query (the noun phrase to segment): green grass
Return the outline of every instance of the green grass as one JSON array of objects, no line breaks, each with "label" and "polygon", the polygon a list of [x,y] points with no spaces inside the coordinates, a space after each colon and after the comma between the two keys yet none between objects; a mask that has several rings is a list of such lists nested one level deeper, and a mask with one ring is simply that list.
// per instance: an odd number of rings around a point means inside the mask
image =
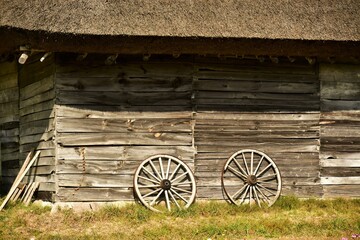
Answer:
[{"label": "green grass", "polygon": [[71,210],[62,210],[54,214],[50,214],[50,208],[44,208],[34,205],[27,207],[20,204],[12,204],[0,213],[0,239],[29,239],[33,237],[37,239],[270,239],[340,239],[344,237],[351,239],[351,234],[360,234],[360,199],[350,199],[320,200],[315,199],[301,200],[292,196],[280,198],[272,208],[263,208],[243,206],[239,207],[222,202],[212,201],[193,204],[189,209],[175,211],[167,213],[155,213],[137,204],[131,204],[120,208],[109,205],[104,207],[97,211],[89,212],[75,213]]}]

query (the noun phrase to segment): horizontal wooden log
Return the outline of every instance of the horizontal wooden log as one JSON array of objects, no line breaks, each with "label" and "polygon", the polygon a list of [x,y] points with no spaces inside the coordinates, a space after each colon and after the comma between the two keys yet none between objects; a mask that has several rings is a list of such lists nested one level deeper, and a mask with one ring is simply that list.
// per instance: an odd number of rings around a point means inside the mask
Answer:
[{"label": "horizontal wooden log", "polygon": [[197,152],[200,153],[217,153],[215,152],[229,153],[237,151],[243,149],[255,149],[260,151],[272,153],[276,152],[279,153],[296,152],[301,152],[318,153],[319,150],[317,145],[313,144],[309,145],[298,144],[288,145],[290,144],[285,145],[282,143],[277,143],[279,144],[274,143],[268,144],[270,143],[248,143],[244,142],[242,143],[232,144],[234,146],[222,146],[220,147],[214,146],[214,143],[207,145],[197,145]]},{"label": "horizontal wooden log", "polygon": [[335,111],[354,110],[360,110],[360,101],[356,100],[327,100],[323,99],[322,101],[321,99],[321,110],[324,111]]},{"label": "horizontal wooden log", "polygon": [[13,87],[4,90],[0,90],[0,103],[2,104],[4,103],[18,101],[19,97],[19,91],[18,87]]},{"label": "horizontal wooden log", "polygon": [[258,72],[254,71],[253,72],[249,71],[240,71],[235,68],[233,69],[229,69],[229,71],[206,71],[202,70],[198,71],[195,75],[196,79],[200,80],[220,80],[243,81],[250,81],[273,82],[278,82],[295,83],[300,82],[309,83],[313,83],[317,81],[317,76],[314,74],[304,74],[300,73],[296,74],[287,74],[283,72],[276,73],[268,72],[264,73],[259,71]]},{"label": "horizontal wooden log", "polygon": [[327,82],[325,81],[321,83],[321,99],[338,100],[355,100],[359,99],[360,95],[360,82]]},{"label": "horizontal wooden log", "polygon": [[186,77],[177,77],[157,76],[156,78],[140,77],[129,77],[125,76],[115,77],[95,77],[73,78],[61,78],[57,77],[56,82],[56,86],[58,90],[65,91],[94,91],[111,92],[115,91],[122,92],[168,92],[186,92],[192,90],[192,78]]},{"label": "horizontal wooden log", "polygon": [[338,125],[335,125],[331,126],[321,126],[321,135],[325,137],[323,138],[327,138],[331,139],[331,137],[335,137],[351,138],[355,138],[360,137],[360,125]]},{"label": "horizontal wooden log", "polygon": [[21,100],[20,103],[20,109],[36,104],[44,102],[55,99],[55,93],[54,89],[52,89],[46,92],[42,93],[29,98],[25,100]]},{"label": "horizontal wooden log", "polygon": [[64,159],[83,160],[84,158],[87,160],[113,160],[117,161],[134,160],[141,161],[146,159],[154,155],[163,154],[170,155],[186,161],[193,160],[194,158],[195,149],[190,146],[175,146],[170,148],[163,146],[99,146],[77,147],[64,147],[58,146],[58,159]]},{"label": "horizontal wooden log", "polygon": [[326,198],[343,197],[341,198],[348,197],[354,197],[359,198],[360,196],[360,184],[358,185],[327,185],[323,186],[323,190],[324,192],[323,197]]},{"label": "horizontal wooden log", "polygon": [[320,165],[323,167],[328,167],[326,168],[332,167],[336,168],[341,167],[352,167],[356,168],[360,167],[360,159],[324,159],[320,161]]},{"label": "horizontal wooden log", "polygon": [[17,115],[19,114],[18,105],[18,101],[12,101],[14,102],[9,102],[1,104],[0,105],[0,116],[2,116],[2,118],[8,116],[12,116]]},{"label": "horizontal wooden log", "polygon": [[237,91],[248,92],[257,93],[255,92],[264,93],[278,93],[309,94],[316,93],[318,90],[318,85],[315,83],[290,83],[286,82],[282,83],[276,82],[265,82],[243,81],[230,81],[226,80],[222,81],[214,80],[204,80],[200,81],[194,81],[194,88],[197,90],[201,90],[231,91],[229,92]]},{"label": "horizontal wooden log", "polygon": [[164,111],[156,112],[154,110],[150,111],[127,111],[116,106],[110,106],[92,105],[86,108],[82,106],[72,106],[56,105],[57,113],[58,118],[97,118],[128,119],[138,118],[147,119],[163,119],[186,118],[192,118],[192,112],[190,111],[178,110],[180,111],[171,111],[170,109],[164,108]]},{"label": "horizontal wooden log", "polygon": [[315,66],[307,64],[296,64],[280,63],[276,64],[264,62],[259,66],[258,61],[256,58],[254,61],[245,60],[247,61],[242,61],[238,59],[226,59],[226,61],[221,61],[217,58],[212,59],[208,57],[202,57],[197,56],[195,61],[194,66],[198,71],[223,72],[230,72],[249,73],[261,75],[264,74],[269,74],[292,75],[315,75]]},{"label": "horizontal wooden log", "polygon": [[209,131],[195,132],[195,140],[200,142],[213,139],[213,140],[226,141],[230,140],[239,141],[243,141],[249,139],[250,142],[253,139],[264,139],[264,141],[268,140],[281,139],[313,139],[319,137],[319,131],[286,131],[266,130],[268,131],[262,130],[238,130],[233,132],[234,131],[222,132],[224,131],[213,132]]},{"label": "horizontal wooden log", "polygon": [[199,91],[195,92],[195,99],[202,99],[200,100],[209,99],[220,99],[218,100],[227,99],[238,100],[238,102],[242,101],[253,100],[270,100],[279,101],[281,100],[286,102],[289,101],[305,101],[303,102],[312,101],[319,101],[320,99],[318,93],[310,94],[294,94],[280,93],[282,94],[276,93],[258,93],[240,92],[242,91],[234,92],[223,92],[214,90],[216,91]]},{"label": "horizontal wooden log", "polygon": [[21,109],[20,110],[20,116],[23,116],[31,114],[48,110],[52,110],[54,106],[55,102],[55,100],[48,100],[50,101],[43,102],[25,107]]},{"label": "horizontal wooden log", "polygon": [[9,123],[15,122],[19,122],[19,113],[17,112],[9,116],[0,116],[0,124],[1,128],[4,124],[11,122]]},{"label": "horizontal wooden log", "polygon": [[298,113],[266,113],[256,112],[252,113],[246,112],[228,112],[216,111],[218,112],[210,111],[205,112],[197,112],[195,115],[195,119],[210,119],[215,120],[213,119],[222,120],[248,120],[253,121],[251,120],[262,121],[284,121],[282,120],[291,121],[318,121],[320,116],[320,112]]},{"label": "horizontal wooden log", "polygon": [[24,116],[21,117],[20,121],[20,125],[28,124],[28,123],[41,120],[46,120],[54,118],[55,114],[55,110],[53,109],[49,110],[46,110],[38,112]]},{"label": "horizontal wooden log", "polygon": [[[127,159],[129,160],[115,160],[109,161],[99,160],[101,161],[95,160],[86,160],[88,159],[81,160],[71,159],[69,160],[60,160],[57,166],[56,172],[59,174],[106,174],[133,175],[135,171],[138,167],[145,159],[137,160]],[[194,160],[185,160],[184,163],[188,165],[190,169],[194,169]]]},{"label": "horizontal wooden log", "polygon": [[133,175],[105,174],[101,175],[87,174],[57,174],[59,187],[106,187],[104,188],[111,187],[133,187]]},{"label": "horizontal wooden log", "polygon": [[321,184],[324,185],[342,185],[340,184],[353,185],[360,184],[360,177],[358,176],[353,176],[349,177],[321,177]]},{"label": "horizontal wooden log", "polygon": [[356,166],[358,167],[323,167],[321,170],[321,176],[326,177],[353,177],[360,176],[360,165]]},{"label": "horizontal wooden log", "polygon": [[55,198],[55,201],[67,202],[71,202],[102,201],[106,201],[129,200],[134,200],[133,190],[128,188],[58,188]]},{"label": "horizontal wooden log", "polygon": [[358,110],[354,110],[350,111],[335,111],[325,112],[321,112],[321,121],[325,121],[329,124],[337,123],[339,121],[347,121],[359,123],[360,119],[360,111]]},{"label": "horizontal wooden log", "polygon": [[322,82],[358,82],[360,70],[358,65],[342,64],[329,64],[321,63],[319,66],[319,77]]},{"label": "horizontal wooden log", "polygon": [[129,119],[125,120],[121,119],[104,119],[86,118],[80,120],[76,118],[73,119],[69,118],[59,118],[56,124],[56,128],[58,132],[90,132],[94,133],[99,132],[114,132],[112,133],[121,132],[187,132],[192,132],[192,125],[190,119]]},{"label": "horizontal wooden log", "polygon": [[20,144],[26,144],[39,142],[43,141],[47,141],[52,140],[54,136],[54,132],[52,131],[48,132],[42,133],[41,134],[37,134],[26,136],[22,136],[20,139]]},{"label": "horizontal wooden log", "polygon": [[77,133],[75,138],[73,133],[59,133],[57,136],[58,143],[64,146],[78,146],[101,145],[161,145],[184,146],[192,144],[192,137],[187,133],[126,133]]},{"label": "horizontal wooden log", "polygon": [[39,80],[35,82],[20,89],[20,100],[23,101],[33,98],[35,96],[40,95],[44,93],[48,92],[54,88],[54,77],[55,76],[51,75],[50,76]]},{"label": "horizontal wooden log", "polygon": [[134,92],[84,92],[74,91],[70,92],[60,91],[57,95],[57,103],[62,104],[96,105],[98,104],[103,105],[125,105],[144,106],[155,105],[159,106],[178,105],[190,105],[191,93],[189,92],[175,92],[166,94],[159,92],[138,93]]},{"label": "horizontal wooden log", "polygon": [[55,125],[55,121],[53,118],[49,118],[49,119],[40,120],[36,121],[28,122],[20,124],[20,134],[21,136],[25,136],[42,133],[46,133],[51,131],[55,129],[54,123]]},{"label": "horizontal wooden log", "polygon": [[322,149],[319,156],[321,160],[341,159],[352,160],[356,160],[360,159],[360,152],[340,152],[336,150],[332,151],[323,151]]}]

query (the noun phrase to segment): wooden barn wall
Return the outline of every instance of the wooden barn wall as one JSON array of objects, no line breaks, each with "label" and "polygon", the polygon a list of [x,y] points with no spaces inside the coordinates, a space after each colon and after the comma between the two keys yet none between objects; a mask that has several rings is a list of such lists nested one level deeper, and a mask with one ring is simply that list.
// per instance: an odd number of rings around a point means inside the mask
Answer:
[{"label": "wooden barn wall", "polygon": [[118,64],[105,66],[104,62],[107,56],[90,56],[82,61],[76,61],[76,56],[59,56],[57,63],[56,81],[57,101],[56,113],[57,153],[58,164],[56,170],[58,182],[57,201],[100,201],[133,200],[133,174],[140,163],[147,158],[156,154],[165,154],[172,155],[181,159],[194,170],[193,126],[191,102],[192,77],[193,67],[191,63],[186,60],[167,59],[152,59],[148,61],[143,61],[142,57],[118,58]]},{"label": "wooden barn wall", "polygon": [[126,57],[117,59],[118,64],[104,65],[106,56],[95,56],[76,62],[76,56],[59,55],[56,61],[56,121],[57,155],[58,163],[56,168],[57,186],[56,201],[105,201],[133,199],[132,182],[133,174],[140,163],[148,157],[157,154],[170,154],[183,160],[195,171],[198,187],[197,198],[210,198],[223,199],[220,182],[222,165],[232,153],[243,148],[251,148],[264,151],[278,164],[284,180],[283,193],[306,197],[322,195],[319,172],[319,118],[320,100],[319,91],[320,85],[317,72],[317,66],[306,63],[276,63],[245,60],[223,60],[207,58],[183,57],[176,59],[169,57],[151,57],[149,61],[143,61],[142,57]]},{"label": "wooden barn wall", "polygon": [[14,180],[19,169],[19,113],[18,104],[19,106],[19,92],[18,81],[17,64],[14,60],[13,62],[4,62],[0,63],[0,135],[0,179],[2,175],[2,181],[1,188],[5,192]]},{"label": "wooden barn wall", "polygon": [[[28,153],[33,149],[40,150],[41,152],[39,160],[34,165],[26,176],[25,180],[29,182],[36,181],[40,182],[39,192],[55,192],[55,180],[54,176],[55,170],[55,147],[53,139],[54,137],[54,110],[53,112],[55,98],[54,83],[54,75],[55,71],[54,56],[50,56],[43,62],[38,61],[42,55],[34,55],[29,58],[25,64],[19,66],[19,77],[20,97],[19,104],[20,126],[20,160],[23,161]],[[43,195],[51,200],[51,194]]]},{"label": "wooden barn wall", "polygon": [[224,61],[205,59],[196,60],[194,79],[194,104],[196,109],[195,122],[195,143],[197,150],[195,161],[198,184],[198,197],[223,199],[223,193],[221,189],[221,174],[224,163],[234,152],[243,149],[254,149],[262,151],[269,155],[279,167],[283,181],[283,194],[294,194],[301,197],[316,196],[321,196],[322,192],[319,175],[319,87],[319,83],[316,66],[305,63],[273,63],[269,62],[230,60]]},{"label": "wooden barn wall", "polygon": [[320,122],[321,130],[321,146],[320,157],[322,169],[321,170],[321,182],[324,186],[324,197],[360,197],[360,65],[326,64],[320,64],[319,75],[321,82],[321,118]]}]

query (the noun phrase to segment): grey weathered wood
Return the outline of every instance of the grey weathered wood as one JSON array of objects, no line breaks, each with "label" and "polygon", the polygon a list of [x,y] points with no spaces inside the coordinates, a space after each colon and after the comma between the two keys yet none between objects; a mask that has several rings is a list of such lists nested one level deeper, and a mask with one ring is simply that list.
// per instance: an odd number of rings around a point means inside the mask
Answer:
[{"label": "grey weathered wood", "polygon": [[360,185],[325,185],[323,188],[324,194],[322,195],[326,198],[343,197],[360,197]]},{"label": "grey weathered wood", "polygon": [[320,165],[323,167],[360,167],[360,159],[324,159],[320,161]]},{"label": "grey weathered wood", "polygon": [[57,159],[68,159],[81,160],[85,158],[87,160],[110,160],[117,161],[136,160],[141,161],[151,156],[159,154],[164,154],[171,155],[178,158],[182,160],[188,161],[194,159],[195,149],[191,146],[175,146],[170,148],[166,146],[97,146],[75,147],[62,147],[60,146],[57,148],[58,152]]},{"label": "grey weathered wood", "polygon": [[27,100],[34,97],[35,96],[40,95],[53,89],[54,87],[54,76],[52,75],[48,77],[43,79],[40,79],[29,85],[20,89],[20,100],[23,101]]},{"label": "grey weathered wood", "polygon": [[70,133],[59,133],[57,135],[58,143],[65,146],[72,146],[107,145],[165,145],[182,146],[191,145],[192,139],[191,135],[188,133],[134,133],[130,134],[120,133],[77,133],[74,139],[74,134]]},{"label": "grey weathered wood", "polygon": [[72,202],[101,201],[106,201],[127,200],[134,200],[133,192],[132,189],[126,188],[59,188],[56,195],[56,201]]},{"label": "grey weathered wood", "polygon": [[358,176],[352,176],[350,177],[322,177],[321,180],[321,184],[326,185],[339,185],[343,184],[352,185],[360,184],[360,177]]},{"label": "grey weathered wood", "polygon": [[102,119],[86,118],[81,120],[68,118],[64,119],[61,118],[57,120],[57,124],[56,128],[58,132],[101,132],[129,132],[127,133],[136,132],[191,132],[191,123],[189,119],[129,119],[125,120],[121,119]]}]

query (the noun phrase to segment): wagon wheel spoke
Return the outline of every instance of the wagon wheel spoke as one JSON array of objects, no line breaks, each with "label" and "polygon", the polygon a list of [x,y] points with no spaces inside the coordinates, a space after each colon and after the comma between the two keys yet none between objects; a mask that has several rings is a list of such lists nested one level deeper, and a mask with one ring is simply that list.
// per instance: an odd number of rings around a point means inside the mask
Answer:
[{"label": "wagon wheel spoke", "polygon": [[[222,186],[224,191],[230,202],[237,205],[246,204],[252,205],[253,204],[257,204],[260,208],[262,204],[271,206],[278,198],[281,192],[281,178],[280,173],[276,165],[272,159],[264,153],[256,150],[246,149],[247,150],[242,150],[235,153],[226,161],[222,173]],[[242,158],[241,162],[236,160]]]},{"label": "wagon wheel spoke", "polygon": [[174,157],[166,155],[156,155],[143,161],[137,169],[134,176],[134,193],[135,195],[143,205],[154,211],[170,211],[175,208],[187,208],[195,201],[196,188],[195,179],[192,172],[188,166],[180,160]]}]

